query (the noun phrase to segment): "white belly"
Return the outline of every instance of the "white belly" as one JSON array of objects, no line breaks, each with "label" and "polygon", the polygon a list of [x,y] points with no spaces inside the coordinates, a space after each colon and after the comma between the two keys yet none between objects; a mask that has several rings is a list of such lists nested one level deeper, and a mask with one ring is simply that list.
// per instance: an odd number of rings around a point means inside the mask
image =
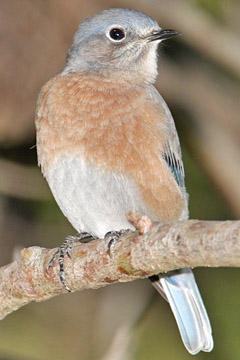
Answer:
[{"label": "white belly", "polygon": [[89,232],[101,238],[109,231],[124,229],[134,229],[132,225],[127,221],[125,214],[131,210],[137,210],[150,216],[153,216],[147,207],[143,204],[138,189],[131,179],[127,179],[116,173],[100,171],[92,166],[87,166],[81,158],[76,156],[72,158],[58,159],[47,175],[47,179],[52,192],[59,206],[64,214],[73,226],[79,232],[84,231]]}]

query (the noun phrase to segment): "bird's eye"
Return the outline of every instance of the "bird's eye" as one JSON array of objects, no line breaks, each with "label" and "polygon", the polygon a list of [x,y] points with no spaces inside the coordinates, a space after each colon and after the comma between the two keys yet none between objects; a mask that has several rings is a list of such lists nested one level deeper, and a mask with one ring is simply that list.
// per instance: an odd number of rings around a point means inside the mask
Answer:
[{"label": "bird's eye", "polygon": [[109,34],[110,38],[116,41],[119,41],[123,39],[124,37],[125,39],[125,33],[122,29],[116,28],[114,28],[110,30]]}]

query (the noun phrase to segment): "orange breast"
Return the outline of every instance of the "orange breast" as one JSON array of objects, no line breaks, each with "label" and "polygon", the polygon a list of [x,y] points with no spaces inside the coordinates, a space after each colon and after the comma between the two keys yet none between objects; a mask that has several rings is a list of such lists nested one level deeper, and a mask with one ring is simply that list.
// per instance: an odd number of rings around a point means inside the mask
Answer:
[{"label": "orange breast", "polygon": [[115,172],[122,175],[126,174],[132,178],[137,185],[145,202],[156,216],[156,220],[167,222],[177,220],[181,215],[184,206],[184,201],[182,193],[165,162],[161,157],[164,143],[167,138],[165,115],[157,110],[153,103],[146,99],[146,90],[144,86],[133,89],[131,84],[123,81],[117,84],[109,81],[99,76],[80,74],[70,74],[53,78],[44,87],[40,96],[37,113],[37,141],[39,161],[42,167],[43,172],[46,176],[50,166],[54,166],[55,159],[60,156],[69,156],[79,155],[88,163],[105,170]]}]

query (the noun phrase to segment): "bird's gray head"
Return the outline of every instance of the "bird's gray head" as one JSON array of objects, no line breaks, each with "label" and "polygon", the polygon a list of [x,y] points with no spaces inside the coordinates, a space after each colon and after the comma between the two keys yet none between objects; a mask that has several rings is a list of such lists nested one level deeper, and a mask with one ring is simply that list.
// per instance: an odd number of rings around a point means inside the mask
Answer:
[{"label": "bird's gray head", "polygon": [[172,30],[161,29],[156,21],[149,16],[139,11],[124,9],[118,9],[114,8],[96,14],[91,18],[84,20],[80,25],[74,37],[73,43],[69,51],[65,68],[63,73],[86,71],[109,75],[112,71],[117,76],[122,76],[123,73],[134,74],[138,76],[143,75],[145,80],[153,82],[157,74],[157,46],[162,40],[180,34],[176,31]]}]

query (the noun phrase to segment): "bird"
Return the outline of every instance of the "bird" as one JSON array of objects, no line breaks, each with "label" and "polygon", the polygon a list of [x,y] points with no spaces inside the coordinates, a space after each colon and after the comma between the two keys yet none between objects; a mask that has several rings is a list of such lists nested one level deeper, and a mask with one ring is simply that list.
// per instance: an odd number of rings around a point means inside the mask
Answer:
[{"label": "bird", "polygon": [[[51,79],[43,86],[38,99],[36,114],[36,134],[38,163],[57,203],[64,214],[77,232],[91,236],[96,240],[110,234],[121,234],[125,231],[134,230],[133,226],[128,223],[125,214],[131,210],[135,210],[146,215],[154,221],[165,223],[188,219],[188,196],[185,186],[185,177],[180,145],[174,121],[168,106],[154,86],[158,72],[157,63],[159,43],[181,33],[175,30],[161,28],[156,20],[144,13],[136,10],[114,8],[100,12],[81,22],[68,52],[65,66],[62,72]],[[151,277],[152,284],[169,303],[176,320],[182,340],[189,353],[195,354],[201,351],[210,352],[213,347],[212,328],[191,268],[183,269]],[[60,272],[64,272],[63,266],[60,262]],[[64,285],[64,275],[61,279]]]}]

